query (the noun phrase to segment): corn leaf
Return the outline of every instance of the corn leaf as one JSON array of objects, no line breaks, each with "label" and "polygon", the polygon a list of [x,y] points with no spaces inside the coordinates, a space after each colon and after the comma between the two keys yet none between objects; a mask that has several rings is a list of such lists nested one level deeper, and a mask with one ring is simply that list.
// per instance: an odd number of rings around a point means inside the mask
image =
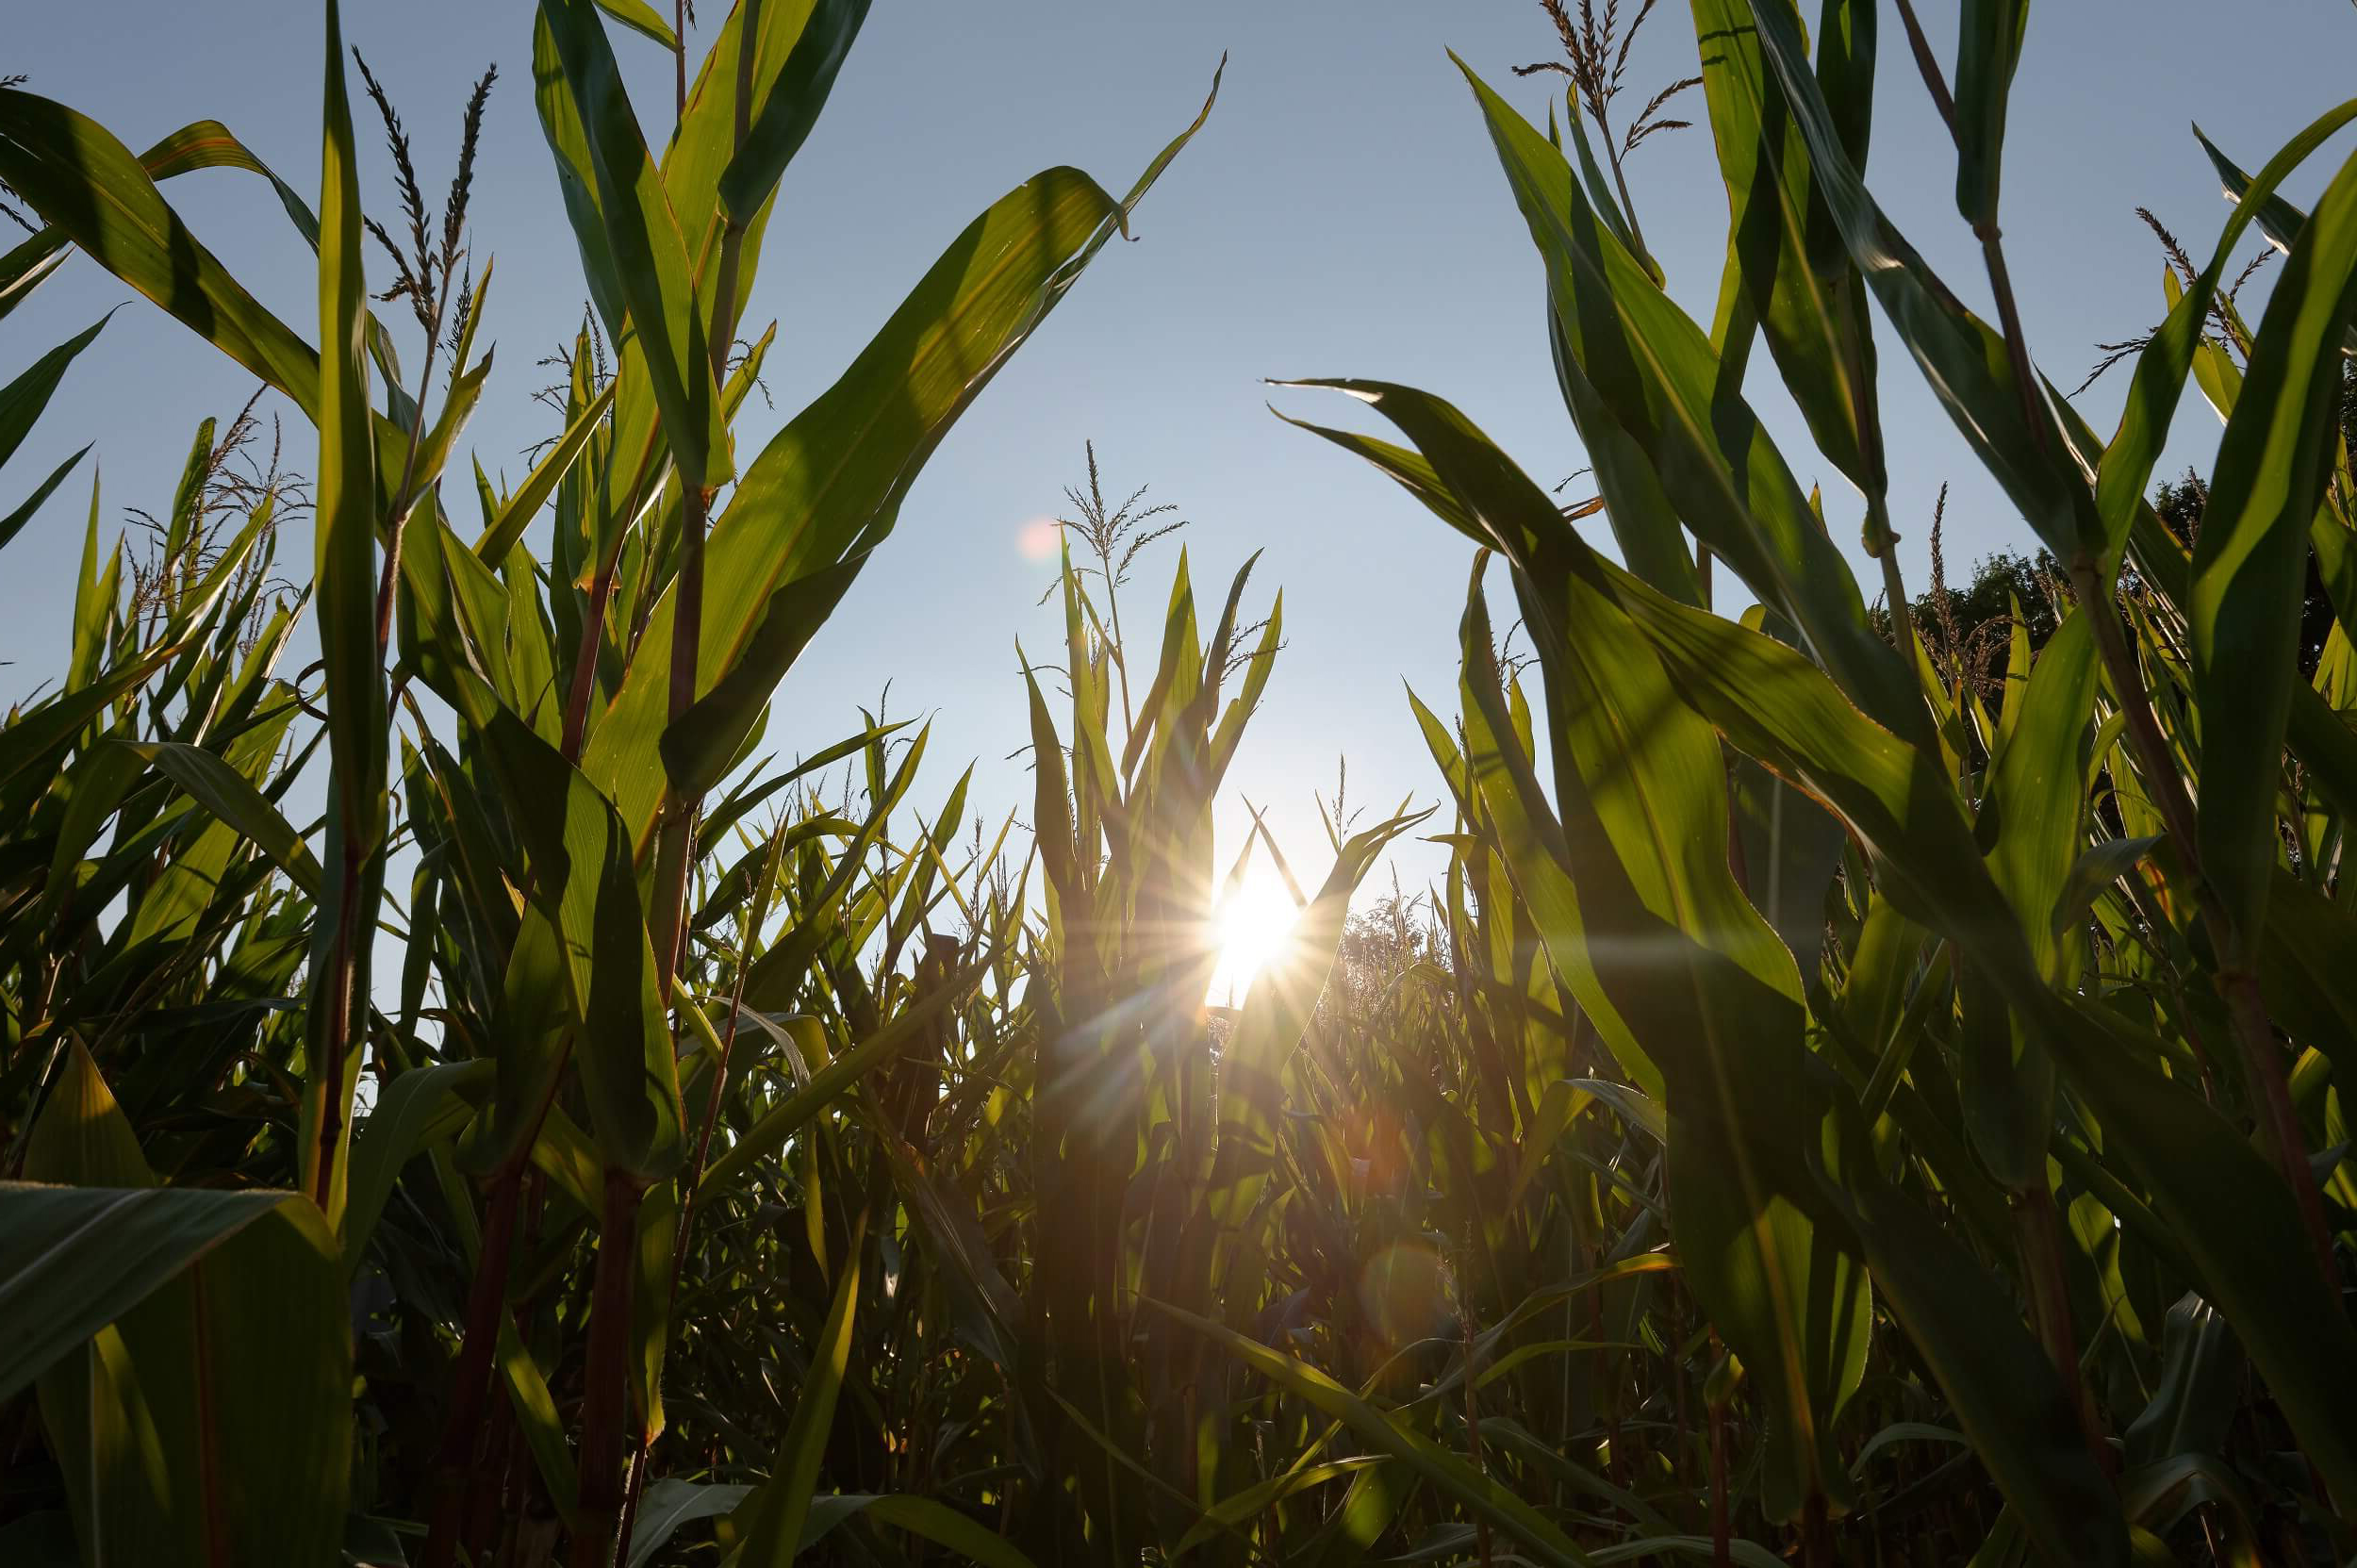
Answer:
[{"label": "corn leaf", "polygon": [[1809,61],[1789,0],[1750,0],[1761,54],[1775,76],[1806,147],[1819,190],[1865,281],[1957,428],[2043,542],[2066,562],[2100,554],[2102,541],[2089,488],[2073,465],[2041,388],[2019,388],[2004,338],[1964,307],[1885,215],[1864,186]]},{"label": "corn leaf", "polygon": [[155,767],[219,819],[263,850],[303,892],[316,900],[321,892],[322,874],[319,863],[304,840],[279,812],[245,776],[216,752],[185,743],[127,743],[130,750]]},{"label": "corn leaf", "polygon": [[5,517],[0,517],[0,547],[4,547],[21,531],[91,449],[91,442],[72,454],[51,472],[25,501]]},{"label": "corn leaf", "polygon": [[1987,873],[1947,785],[1921,758],[1859,715],[1811,665],[1775,641],[1676,604],[1606,564],[1633,622],[1661,653],[1683,693],[1738,747],[1802,784],[1838,811],[1876,860],[1877,879],[1905,912],[1986,967],[2061,1067],[2071,1089],[2088,1105],[2200,1271],[2201,1287],[2233,1323],[2329,1485],[2357,1484],[2357,1436],[2345,1418],[2357,1397],[2357,1338],[2314,1269],[2289,1190],[2245,1139],[2195,1092],[2161,1073],[2159,1046],[2102,1007],[2068,1002],[2046,988],[2017,919]]},{"label": "corn leaf", "polygon": [[[2217,357],[2204,354],[2204,334],[2221,277],[2232,252],[2254,218],[2266,229],[2277,206],[2289,207],[2272,193],[2324,140],[2357,116],[2357,99],[2351,99],[2319,116],[2274,155],[2255,181],[2241,179],[2233,187],[2238,198],[2210,261],[2189,288],[2179,289],[2173,272],[2166,279],[2173,292],[2168,315],[2137,358],[2118,428],[2103,450],[2098,483],[2098,503],[2105,537],[2105,583],[2115,574],[2153,468],[2169,430],[2188,371],[2215,365]],[[2305,216],[2290,209],[2300,223]],[[2280,242],[2288,250],[2288,233]]]},{"label": "corn leaf", "polygon": [[848,1367],[860,1278],[858,1234],[865,1230],[864,1215],[839,1279],[827,1319],[815,1343],[813,1359],[779,1446],[770,1478],[743,1502],[735,1516],[742,1543],[725,1560],[738,1568],[783,1568],[799,1553],[809,1516],[820,1463]]},{"label": "corn leaf", "polygon": [[[0,1182],[0,1304],[19,1329],[0,1355],[0,1397],[11,1396],[223,1241],[293,1197],[287,1193]],[[62,1163],[36,1162],[37,1168],[64,1169]]]},{"label": "corn leaf", "polygon": [[[2341,338],[2357,312],[2357,157],[2336,174],[2295,244],[2262,319],[2241,394],[2222,437],[2184,607],[2190,627],[2194,689],[2203,718],[2199,819],[2202,874],[2220,895],[2235,933],[2250,942],[2263,926],[2269,875],[2278,856],[2274,805],[2298,668],[2299,608],[2304,586],[2310,524],[2332,470],[2342,388]],[[2228,953],[2229,966],[2247,962],[2248,953]]]},{"label": "corn leaf", "polygon": [[307,344],[252,298],[192,235],[157,190],[154,178],[118,140],[90,119],[49,100],[14,89],[0,89],[0,175],[58,232],[260,378],[287,392],[307,415],[318,411],[319,359]]},{"label": "corn leaf", "polygon": [[[1744,0],[1699,0],[1693,8],[1713,139],[1729,205],[1730,267],[1821,451],[1871,497],[1887,489],[1879,430],[1873,417],[1873,348],[1863,287],[1824,203],[1814,188],[1808,156],[1774,76],[1765,65]],[[1819,73],[1830,101],[1853,106],[1860,124],[1846,140],[1854,161],[1864,164],[1864,122],[1871,113],[1877,8],[1849,0],[1831,0],[1819,23]]]},{"label": "corn leaf", "polygon": [[110,317],[105,317],[44,355],[0,390],[0,465],[12,455],[46,405],[73,360],[94,340]]},{"label": "corn leaf", "polygon": [[1250,1340],[1228,1327],[1147,1296],[1142,1303],[1189,1329],[1330,1419],[1342,1422],[1366,1444],[1387,1455],[1439,1492],[1520,1543],[1534,1560],[1559,1568],[1578,1568],[1593,1560],[1536,1509],[1432,1440],[1396,1421],[1311,1365]]},{"label": "corn leaf", "polygon": [[[733,672],[751,648],[798,649],[809,629],[799,624],[808,595],[790,591],[799,580],[858,557],[889,532],[899,499],[947,429],[1077,276],[1076,250],[1111,221],[1112,199],[1083,174],[1067,170],[1047,173],[997,203],[951,246],[839,381],[782,430],[749,466],[709,536],[699,699]],[[616,801],[639,842],[651,831],[666,782],[657,740],[666,726],[673,599],[668,591],[656,606],[613,705],[591,736],[583,767]]]},{"label": "corn leaf", "polygon": [[729,437],[686,243],[641,131],[592,0],[543,0],[535,30],[536,100],[562,177],[585,265],[612,290],[594,292],[616,341],[635,338],[671,453],[685,483],[709,489],[734,476]]},{"label": "corn leaf", "polygon": [[1955,200],[1960,213],[1977,231],[1993,234],[1997,225],[2003,138],[2011,82],[2019,59],[2029,12],[2029,0],[1963,0],[1959,12],[1959,41],[1954,99],[1956,141],[1959,153]]},{"label": "corn leaf", "polygon": [[561,996],[569,1023],[580,1032],[578,1052],[599,1148],[607,1165],[652,1181],[669,1173],[684,1155],[676,1058],[661,999],[630,844],[611,803],[550,743],[501,701],[480,678],[461,672],[462,715],[482,742],[507,799],[536,803],[518,818],[532,870],[529,897],[554,942],[517,947],[517,963],[534,955],[522,975],[511,972],[510,986],[525,982],[536,997]]}]

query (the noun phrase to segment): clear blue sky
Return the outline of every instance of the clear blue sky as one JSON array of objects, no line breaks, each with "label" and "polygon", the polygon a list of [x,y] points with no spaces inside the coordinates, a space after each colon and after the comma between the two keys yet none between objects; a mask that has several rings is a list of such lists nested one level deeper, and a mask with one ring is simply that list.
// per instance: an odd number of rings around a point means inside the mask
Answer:
[{"label": "clear blue sky", "polygon": [[[1448,707],[1468,548],[1369,470],[1270,417],[1261,377],[1360,374],[1416,383],[1458,402],[1546,483],[1584,463],[1547,366],[1539,266],[1447,47],[1541,119],[1552,78],[1512,79],[1508,67],[1556,53],[1536,0],[879,1],[820,124],[788,174],[748,322],[780,323],[767,378],[778,407],[750,414],[748,451],[830,381],[970,216],[1039,168],[1070,161],[1117,190],[1194,114],[1223,49],[1232,57],[1220,107],[1137,217],[1138,243],[1111,249],[934,455],[882,553],[783,689],[772,739],[789,754],[846,734],[890,677],[896,715],[937,710],[928,802],[974,757],[992,813],[1027,800],[1014,637],[1042,649],[1057,635],[1042,567],[1018,548],[1024,524],[1056,509],[1093,437],[1110,482],[1181,506],[1201,591],[1212,596],[1251,549],[1266,550],[1256,586],[1285,588],[1289,647],[1230,783],[1265,805],[1306,876],[1327,863],[1310,798],[1349,753],[1353,801],[1374,805],[1439,789],[1401,696],[1401,679]],[[2132,209],[2150,205],[2204,260],[2226,213],[2187,120],[2250,166],[2348,90],[2357,13],[2324,0],[2051,0],[2036,8],[2014,103],[2004,222],[2033,352],[2061,385],[2075,385],[2099,341],[2138,334],[2160,318],[2159,255]],[[430,194],[447,180],[463,95],[486,61],[501,65],[473,204],[474,254],[499,261],[486,325],[499,364],[468,439],[487,469],[521,477],[520,449],[552,431],[534,362],[569,335],[582,306],[578,265],[529,94],[530,8],[519,0],[347,4],[345,24],[408,118]],[[321,18],[302,0],[86,0],[13,8],[0,69],[100,119],[134,148],[199,117],[218,117],[300,190],[317,190]],[[9,504],[72,448],[96,437],[109,529],[128,505],[164,508],[197,420],[234,411],[253,388],[223,357],[141,302],[100,337],[0,484]],[[2029,535],[1975,467],[1885,328],[1883,398],[1907,582],[1920,587],[1932,497],[1951,479],[1951,569]],[[1892,20],[1887,22],[1871,182],[1899,224],[1969,302],[1986,300],[1976,257],[1950,202],[1953,162]],[[0,559],[0,699],[17,697],[61,666],[88,469]],[[1649,141],[1631,166],[1642,219],[1677,297],[1706,319],[1723,252],[1724,199],[1701,125]],[[260,180],[224,170],[188,176],[166,189],[235,274],[307,336],[316,322],[307,253]],[[7,322],[0,374],[10,374],[129,293],[80,260]],[[1639,95],[1695,66],[1690,17],[1673,0],[1656,8],[1631,66]],[[1800,473],[1825,477],[1838,538],[1854,540],[1856,505],[1755,372],[1752,386]],[[654,45],[617,33],[650,133],[668,128],[668,60]],[[2163,470],[2210,461],[2217,424],[2188,406]],[[2080,401],[2097,429],[2111,429],[2126,380],[2118,372]],[[2304,205],[2347,150],[2335,145],[2287,188]],[[1286,392],[1292,411],[1348,422],[1352,404]],[[393,215],[388,166],[371,148],[370,207]],[[1953,4],[1922,0],[1927,26],[1953,52]],[[1146,563],[1135,595],[1159,601],[1173,554]],[[293,418],[288,455],[306,469],[316,437]]]}]

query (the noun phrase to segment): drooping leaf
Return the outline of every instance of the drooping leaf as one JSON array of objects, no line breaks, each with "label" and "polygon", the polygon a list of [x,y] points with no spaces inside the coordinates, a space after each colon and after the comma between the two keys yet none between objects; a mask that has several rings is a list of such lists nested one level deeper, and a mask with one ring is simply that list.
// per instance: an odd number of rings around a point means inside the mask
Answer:
[{"label": "drooping leaf", "polygon": [[288,393],[308,415],[318,411],[319,359],[308,345],[262,306],[226,272],[159,195],[150,174],[122,143],[95,123],[65,107],[18,89],[0,89],[0,175],[58,232],[261,378]]},{"label": "drooping leaf", "polygon": [[263,850],[303,892],[316,900],[321,892],[322,872],[307,845],[271,801],[238,769],[214,751],[181,742],[129,743],[131,749],[167,776],[215,817]]},{"label": "drooping leaf", "polygon": [[[1637,443],[1681,521],[1739,572],[1755,594],[1789,618],[1859,705],[1903,734],[1927,728],[1913,679],[1870,624],[1854,581],[1794,475],[1736,388],[1721,386],[1722,366],[1706,336],[1595,222],[1562,159],[1519,114],[1468,71],[1467,75],[1530,232],[1545,259],[1560,341],[1619,431]],[[1329,383],[1383,407],[1385,383]],[[1854,326],[1829,325],[1854,357],[1864,339]],[[1842,372],[1850,396],[1864,395],[1854,365]],[[1872,433],[1853,415],[1854,448]],[[1863,308],[1851,307],[1844,322],[1863,322]],[[1420,434],[1426,457],[1439,460]]]}]

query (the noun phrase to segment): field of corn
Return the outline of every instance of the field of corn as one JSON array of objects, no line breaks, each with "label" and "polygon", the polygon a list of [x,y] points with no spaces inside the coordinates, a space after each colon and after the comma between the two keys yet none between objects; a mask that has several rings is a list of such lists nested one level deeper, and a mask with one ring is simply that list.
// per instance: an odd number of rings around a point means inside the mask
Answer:
[{"label": "field of corn", "polygon": [[[1641,6],[1548,0],[1557,110],[1536,124],[1462,69],[1546,283],[1548,344],[1593,496],[1565,503],[1434,392],[1343,378],[1281,390],[1305,465],[1370,462],[1467,541],[1459,689],[1416,693],[1399,725],[1432,759],[1421,800],[1372,826],[1334,805],[1327,846],[1213,843],[1212,815],[1285,642],[1280,602],[1244,569],[1203,597],[1144,508],[1109,505],[1092,464],[1062,563],[1062,645],[1030,656],[1027,808],[989,834],[911,725],[783,734],[771,696],[871,557],[889,574],[898,506],[947,430],[1101,255],[1204,120],[1183,129],[1125,191],[1060,166],[985,206],[829,388],[757,448],[738,419],[772,341],[744,319],[776,192],[866,18],[868,0],[741,0],[696,39],[641,0],[537,0],[529,89],[574,229],[591,316],[529,477],[505,490],[459,455],[505,279],[467,249],[483,80],[447,206],[429,209],[392,107],[322,6],[321,187],[297,191],[213,121],[136,153],[73,107],[0,84],[0,181],[34,233],[0,258],[0,329],[46,353],[0,392],[5,462],[92,339],[37,305],[58,267],[101,267],[143,299],[112,331],[195,332],[309,421],[267,470],[239,464],[254,426],[206,422],[152,538],[107,539],[92,495],[70,637],[0,728],[0,1564],[190,1565],[989,1564],[989,1568],[1336,1568],[1350,1563],[2311,1564],[2357,1560],[2356,882],[2337,875],[2357,810],[2357,157],[2301,212],[2276,190],[2352,119],[2352,99],[2247,170],[2202,142],[2231,202],[2212,251],[2174,254],[2160,326],[2112,352],[2126,410],[2103,434],[2035,370],[2001,228],[2001,150],[2028,0],[1961,0],[1952,50],[1904,0],[1690,0],[1694,72],[1631,117],[1616,97]],[[2043,551],[1994,617],[1900,575],[1877,383],[1919,372]],[[1877,71],[1937,103],[1995,321],[1970,311],[1879,206],[1865,177]],[[1723,173],[1729,234],[1708,322],[1674,305],[1636,217],[1624,156],[1686,105]],[[317,256],[317,322],[273,315],[182,223],[172,181],[208,167],[266,178]],[[1270,867],[1300,912],[1250,983],[1211,993],[1224,899]],[[80,462],[0,478],[0,541],[61,521]],[[2211,470],[2156,487],[2164,443],[2208,404],[2224,424]],[[676,103],[632,103],[617,51],[677,53]],[[355,149],[382,116],[401,178],[365,218]],[[1745,381],[1789,396],[1815,450],[1778,451]],[[1408,897],[1381,867],[1422,838],[1446,869]],[[2236,302],[2252,250],[2281,255],[2249,317]]]}]

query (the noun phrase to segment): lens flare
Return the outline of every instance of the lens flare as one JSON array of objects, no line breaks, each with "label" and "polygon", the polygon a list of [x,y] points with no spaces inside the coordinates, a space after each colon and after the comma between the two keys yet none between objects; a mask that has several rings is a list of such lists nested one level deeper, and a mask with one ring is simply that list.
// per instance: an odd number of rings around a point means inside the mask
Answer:
[{"label": "lens flare", "polygon": [[1017,545],[1020,552],[1028,560],[1045,560],[1056,554],[1062,531],[1054,520],[1043,517],[1030,520],[1023,524],[1017,533]]}]

